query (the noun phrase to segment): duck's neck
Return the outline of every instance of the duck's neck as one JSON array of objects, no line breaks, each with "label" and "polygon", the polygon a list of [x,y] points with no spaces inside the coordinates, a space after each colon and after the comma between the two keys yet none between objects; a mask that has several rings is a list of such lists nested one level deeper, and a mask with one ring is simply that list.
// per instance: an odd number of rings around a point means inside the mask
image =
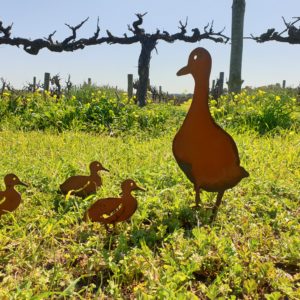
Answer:
[{"label": "duck's neck", "polygon": [[6,186],[6,191],[16,191],[13,185],[11,186]]},{"label": "duck's neck", "polygon": [[97,170],[90,170],[90,176],[99,177],[100,177]]},{"label": "duck's neck", "polygon": [[16,190],[14,186],[7,186],[5,192],[11,194],[9,195],[15,194],[20,195],[20,193]]},{"label": "duck's neck", "polygon": [[195,86],[193,98],[189,113],[190,114],[197,116],[198,119],[204,120],[211,119],[211,115],[209,109],[208,101],[209,93],[209,79],[205,80],[195,80]]},{"label": "duck's neck", "polygon": [[132,194],[130,193],[133,191],[129,190],[126,190],[126,189],[122,191],[122,197],[125,198],[127,203],[129,202],[127,201],[131,202],[131,203],[136,201],[136,200]]},{"label": "duck's neck", "polygon": [[101,178],[100,175],[96,172],[91,172],[90,178],[91,176],[92,180],[98,184],[101,184],[102,180],[101,182]]}]

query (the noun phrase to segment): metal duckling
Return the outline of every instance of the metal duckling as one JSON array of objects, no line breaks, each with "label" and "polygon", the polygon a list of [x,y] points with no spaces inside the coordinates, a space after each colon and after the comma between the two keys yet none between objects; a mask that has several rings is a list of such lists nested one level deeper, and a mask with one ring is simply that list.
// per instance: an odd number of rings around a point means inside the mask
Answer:
[{"label": "metal duckling", "polygon": [[4,191],[0,191],[0,217],[4,214],[8,212],[11,212],[17,209],[21,202],[21,195],[20,193],[16,191],[14,187],[17,185],[22,185],[27,187],[28,185],[22,182],[16,175],[11,173],[12,174],[7,174],[4,178],[4,180],[6,188]]},{"label": "metal duckling", "polygon": [[103,167],[101,163],[97,161],[92,161],[89,166],[90,170],[90,175],[86,176],[81,175],[73,176],[69,177],[65,182],[60,185],[60,191],[65,195],[71,192],[71,194],[84,198],[92,194],[95,194],[97,190],[102,184],[102,180],[98,172],[101,171],[105,171],[109,172],[109,170]]},{"label": "metal duckling", "polygon": [[124,221],[128,219],[133,215],[136,210],[138,205],[137,201],[131,194],[132,191],[137,190],[146,191],[137,185],[134,180],[130,179],[126,179],[121,185],[122,192],[120,198],[106,198],[97,200],[94,204],[91,205],[89,209],[85,212],[84,217],[84,221],[90,220],[94,222],[99,222],[105,225],[106,229],[108,229],[108,224],[114,225],[118,222]]},{"label": "metal duckling", "polygon": [[177,72],[178,76],[190,74],[194,77],[195,83],[195,88],[192,102],[190,108],[182,125],[174,138],[172,150],[175,158],[180,168],[194,185],[196,206],[200,204],[200,189],[210,192],[217,192],[217,199],[213,209],[212,219],[215,218],[225,190],[233,187],[239,183],[242,178],[249,176],[249,173],[241,166],[237,147],[232,137],[218,125],[215,122],[210,114],[208,102],[209,90],[209,81],[212,61],[209,52],[205,49],[200,47],[193,50],[190,55],[188,60],[188,64]]}]

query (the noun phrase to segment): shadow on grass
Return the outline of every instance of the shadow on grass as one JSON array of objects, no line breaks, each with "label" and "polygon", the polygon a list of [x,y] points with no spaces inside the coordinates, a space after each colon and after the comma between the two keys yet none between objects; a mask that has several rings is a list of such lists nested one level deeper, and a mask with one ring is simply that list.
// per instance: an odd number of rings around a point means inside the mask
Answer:
[{"label": "shadow on grass", "polygon": [[183,229],[186,238],[192,237],[192,228],[210,225],[212,224],[210,220],[211,214],[211,209],[199,207],[200,208],[194,208],[186,206],[183,206],[172,210],[164,210],[159,216],[159,212],[153,210],[149,212],[147,219],[141,220],[139,224],[133,224],[129,238],[129,242],[131,246],[139,246],[141,240],[144,240],[147,246],[154,251],[157,247],[161,247],[163,241],[171,234],[178,230]]}]

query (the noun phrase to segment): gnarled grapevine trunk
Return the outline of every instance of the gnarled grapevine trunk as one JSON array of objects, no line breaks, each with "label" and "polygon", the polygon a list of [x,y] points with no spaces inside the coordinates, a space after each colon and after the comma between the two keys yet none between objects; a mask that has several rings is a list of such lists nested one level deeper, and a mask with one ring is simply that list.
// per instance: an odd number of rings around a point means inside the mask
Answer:
[{"label": "gnarled grapevine trunk", "polygon": [[142,107],[146,105],[147,90],[148,86],[149,74],[150,67],[151,53],[155,47],[157,42],[158,41],[150,39],[146,39],[141,42],[141,52],[139,58],[138,64],[138,68],[139,82],[137,92],[137,101],[139,106]]}]

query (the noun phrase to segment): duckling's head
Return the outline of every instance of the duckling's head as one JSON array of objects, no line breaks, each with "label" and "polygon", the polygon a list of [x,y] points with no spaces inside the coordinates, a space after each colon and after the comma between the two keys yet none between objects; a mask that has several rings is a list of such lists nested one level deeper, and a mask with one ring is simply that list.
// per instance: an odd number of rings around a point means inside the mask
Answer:
[{"label": "duckling's head", "polygon": [[109,170],[104,167],[103,166],[100,162],[96,161],[92,161],[94,162],[91,162],[89,167],[90,167],[91,174],[92,173],[97,173],[99,171],[105,171],[109,172]]},{"label": "duckling's head", "polygon": [[122,191],[125,192],[130,192],[134,190],[139,190],[144,191],[146,190],[142,188],[137,185],[134,180],[130,179],[126,179],[126,180],[122,182],[121,187]]},{"label": "duckling's head", "polygon": [[28,185],[22,182],[16,175],[11,173],[12,174],[7,174],[4,178],[4,180],[6,187],[12,187],[16,185],[22,185],[27,187]]},{"label": "duckling's head", "polygon": [[201,80],[204,79],[209,80],[210,73],[211,69],[212,60],[210,55],[208,51],[202,47],[198,47],[192,51],[189,57],[187,66],[186,66],[182,68],[177,72],[177,76],[185,75],[187,74],[191,74],[196,80],[196,78]]}]

